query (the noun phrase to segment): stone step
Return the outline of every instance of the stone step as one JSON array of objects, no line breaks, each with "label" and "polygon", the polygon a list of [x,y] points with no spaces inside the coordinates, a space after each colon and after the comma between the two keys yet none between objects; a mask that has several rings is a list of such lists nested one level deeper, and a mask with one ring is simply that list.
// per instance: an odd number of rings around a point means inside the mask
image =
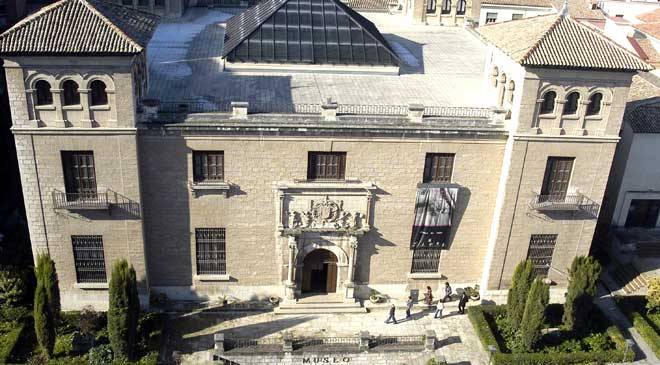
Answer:
[{"label": "stone step", "polygon": [[366,313],[368,309],[361,307],[336,307],[329,306],[325,307],[305,307],[285,308],[279,307],[275,308],[274,313],[278,315],[291,314],[297,315],[302,314],[327,314],[350,313]]},{"label": "stone step", "polygon": [[279,308],[282,309],[308,309],[331,308],[362,308],[358,302],[332,302],[322,303],[314,302],[310,303],[302,302],[294,302],[290,303],[280,303]]},{"label": "stone step", "polygon": [[612,277],[623,290],[627,294],[635,293],[642,288],[647,287],[647,281],[645,276],[641,274],[630,264],[627,264],[618,266],[612,273]]}]

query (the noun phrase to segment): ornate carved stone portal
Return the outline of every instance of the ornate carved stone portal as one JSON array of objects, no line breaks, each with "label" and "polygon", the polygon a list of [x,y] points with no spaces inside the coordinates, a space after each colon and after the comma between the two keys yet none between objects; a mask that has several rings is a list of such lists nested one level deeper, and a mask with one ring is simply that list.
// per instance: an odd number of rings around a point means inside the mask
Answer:
[{"label": "ornate carved stone portal", "polygon": [[333,252],[338,259],[337,291],[342,293],[345,300],[354,301],[354,277],[356,258],[359,251],[358,239],[370,229],[370,214],[372,210],[372,196],[376,187],[373,183],[351,182],[281,182],[276,185],[277,203],[277,216],[276,229],[280,247],[285,298],[287,300],[295,300],[300,294],[304,258],[314,250],[323,249]]}]

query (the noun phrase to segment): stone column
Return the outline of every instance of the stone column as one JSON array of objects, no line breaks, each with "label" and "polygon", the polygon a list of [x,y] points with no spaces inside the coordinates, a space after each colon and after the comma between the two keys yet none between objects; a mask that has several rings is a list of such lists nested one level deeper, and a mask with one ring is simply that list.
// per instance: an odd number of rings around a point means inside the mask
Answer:
[{"label": "stone column", "polygon": [[90,95],[90,89],[78,89],[80,96],[80,103],[83,108],[81,115],[80,126],[84,128],[89,128],[93,127],[92,122],[91,102]]},{"label": "stone column", "polygon": [[294,278],[294,272],[296,256],[297,248],[296,236],[288,236],[289,259],[287,277],[287,281],[285,285],[285,293],[286,297],[285,300],[295,300],[295,292],[296,286]]},{"label": "stone column", "polygon": [[348,265],[348,269],[347,278],[344,285],[346,289],[344,301],[355,301],[354,290],[355,286],[354,281],[355,261],[356,257],[358,244],[358,240],[356,236],[350,236],[349,246]]},{"label": "stone column", "polygon": [[65,127],[67,126],[65,121],[63,108],[62,107],[63,103],[62,102],[62,89],[55,89],[51,88],[51,91],[53,99],[53,105],[55,106],[56,114],[55,127]]}]

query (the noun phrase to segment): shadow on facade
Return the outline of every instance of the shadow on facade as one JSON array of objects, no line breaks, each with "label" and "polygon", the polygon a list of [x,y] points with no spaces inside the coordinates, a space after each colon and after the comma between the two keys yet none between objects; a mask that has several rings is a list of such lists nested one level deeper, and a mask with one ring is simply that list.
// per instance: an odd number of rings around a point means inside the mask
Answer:
[{"label": "shadow on facade", "polygon": [[452,214],[450,234],[447,240],[447,246],[450,250],[461,222],[469,203],[471,196],[471,192],[469,188],[462,186],[455,186],[459,188],[458,189],[457,198],[457,202],[454,210]]}]

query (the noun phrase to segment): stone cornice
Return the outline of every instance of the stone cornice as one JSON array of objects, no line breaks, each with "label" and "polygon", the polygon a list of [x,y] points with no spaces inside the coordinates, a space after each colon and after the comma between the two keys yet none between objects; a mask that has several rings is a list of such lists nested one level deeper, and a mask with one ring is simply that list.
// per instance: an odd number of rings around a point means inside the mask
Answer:
[{"label": "stone cornice", "polygon": [[617,136],[577,136],[555,135],[529,135],[519,134],[517,135],[513,135],[512,138],[517,141],[525,141],[548,142],[567,142],[590,143],[617,143],[621,138]]},{"label": "stone cornice", "polygon": [[137,128],[63,128],[47,128],[49,127],[37,128],[12,127],[11,130],[14,135],[26,135],[24,134],[33,135],[135,135],[137,132]]}]

